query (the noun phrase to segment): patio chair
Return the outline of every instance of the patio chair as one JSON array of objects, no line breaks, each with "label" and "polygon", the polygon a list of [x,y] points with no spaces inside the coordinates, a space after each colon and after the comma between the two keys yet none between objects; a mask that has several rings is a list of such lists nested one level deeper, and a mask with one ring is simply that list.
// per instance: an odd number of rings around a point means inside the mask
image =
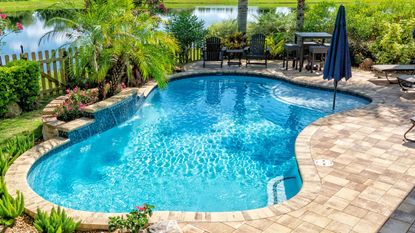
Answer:
[{"label": "patio chair", "polygon": [[[382,64],[384,65],[375,65],[371,68],[375,71],[380,73],[384,73],[387,80],[390,84],[395,84],[398,82],[392,82],[394,81],[390,79],[389,74],[393,73],[412,72],[413,75],[415,72],[415,65],[406,65],[392,64],[388,65]],[[377,77],[381,78],[380,76]]]},{"label": "patio chair", "polygon": [[203,48],[203,67],[205,67],[206,60],[207,61],[220,61],[221,63],[221,68],[223,67],[224,51],[224,50],[221,45],[221,41],[220,38],[214,37],[210,37],[212,38],[207,38],[206,41],[205,45]]},{"label": "patio chair", "polygon": [[415,140],[411,139],[408,138],[407,135],[411,130],[415,128],[415,117],[411,118],[410,120],[412,124],[412,126],[406,131],[404,135],[404,139],[410,142],[415,142]]},{"label": "patio chair", "polygon": [[[266,39],[265,35],[261,34],[255,34],[251,36],[250,46],[245,48],[244,52],[246,59],[246,66],[248,66],[248,64],[252,64],[265,65],[267,68],[267,62],[269,58],[270,54],[270,50],[266,46]],[[264,60],[264,62],[251,62],[251,60]]]},{"label": "patio chair", "polygon": [[283,69],[284,67],[287,71],[288,69],[288,63],[291,59],[292,61],[292,68],[298,69],[299,53],[300,47],[298,44],[294,44],[288,43],[284,45],[284,50]]},{"label": "patio chair", "polygon": [[[308,64],[310,68],[310,72],[313,73],[314,65],[316,61],[320,61],[319,62],[319,71],[321,71],[323,66],[325,62],[329,47],[325,46],[310,46],[309,49]],[[318,60],[317,59],[318,56]]]},{"label": "patio chair", "polygon": [[406,92],[410,90],[415,90],[415,75],[402,75],[397,78],[399,86],[401,87],[402,91]]}]

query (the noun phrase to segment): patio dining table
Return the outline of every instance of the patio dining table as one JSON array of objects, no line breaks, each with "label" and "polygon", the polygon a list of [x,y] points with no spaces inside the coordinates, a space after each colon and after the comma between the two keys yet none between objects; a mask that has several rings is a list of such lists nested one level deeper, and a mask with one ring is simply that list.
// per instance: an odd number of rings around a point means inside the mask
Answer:
[{"label": "patio dining table", "polygon": [[324,45],[326,39],[331,39],[332,37],[332,35],[328,33],[324,32],[296,32],[295,35],[295,43],[299,45],[300,45],[300,56],[299,54],[300,63],[299,72],[301,72],[303,67],[304,59],[304,52],[305,48],[304,43],[306,40],[310,41],[321,40],[321,44]]}]

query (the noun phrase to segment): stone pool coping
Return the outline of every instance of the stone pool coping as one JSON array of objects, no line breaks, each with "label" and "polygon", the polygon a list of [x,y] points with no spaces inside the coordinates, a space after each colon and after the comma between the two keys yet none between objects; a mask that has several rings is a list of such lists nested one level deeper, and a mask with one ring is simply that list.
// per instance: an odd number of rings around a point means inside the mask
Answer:
[{"label": "stone pool coping", "polygon": [[[295,143],[295,147],[296,157],[299,169],[303,182],[301,189],[297,195],[285,202],[262,208],[243,211],[223,212],[194,212],[172,211],[155,211],[151,222],[170,220],[174,220],[188,222],[230,222],[245,221],[268,218],[275,216],[282,215],[302,208],[311,203],[318,195],[321,189],[321,180],[313,160],[311,150],[311,138],[320,127],[320,123],[323,119],[335,116],[337,114],[333,114],[320,119],[306,127],[298,136]],[[68,143],[69,139],[56,137],[40,144],[34,147],[20,156],[12,165],[9,169],[5,177],[6,185],[10,193],[14,195],[17,190],[21,191],[25,198],[25,209],[27,214],[34,216],[38,207],[43,210],[50,211],[52,207],[58,206],[49,202],[41,197],[31,189],[27,181],[27,177],[33,164],[40,158],[53,149]],[[172,75],[170,79],[176,79],[200,75],[219,74],[254,75],[277,79],[285,80],[289,82],[312,87],[316,87],[326,89],[331,89],[331,85],[327,82],[323,84],[312,84],[301,81],[292,80],[280,74],[268,74],[260,71],[232,70],[230,71],[223,71],[185,72]],[[107,213],[80,211],[67,208],[64,208],[68,215],[74,217],[77,221],[82,221],[81,225],[81,229],[107,229],[107,225],[108,217],[124,215],[121,213]],[[373,95],[369,95],[360,91],[352,91],[348,88],[338,88],[342,91],[345,91],[371,99],[372,103],[362,108],[367,108],[374,104],[383,103],[383,97]],[[149,93],[157,87],[156,83],[150,82],[143,87],[138,89],[129,89],[130,93],[136,91],[137,95],[141,95],[145,98]],[[65,123],[71,127],[66,127],[60,126],[60,130],[74,130],[90,123],[87,118],[74,122]],[[90,107],[90,111],[97,111],[100,109],[109,107],[113,104],[123,99],[116,96],[107,103],[98,103],[94,106]]]}]

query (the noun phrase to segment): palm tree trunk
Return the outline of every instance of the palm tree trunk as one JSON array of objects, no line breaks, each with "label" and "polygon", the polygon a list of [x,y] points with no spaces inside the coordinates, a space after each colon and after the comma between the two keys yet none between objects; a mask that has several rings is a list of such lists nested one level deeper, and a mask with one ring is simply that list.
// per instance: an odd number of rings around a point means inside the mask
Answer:
[{"label": "palm tree trunk", "polygon": [[238,25],[238,31],[244,33],[246,33],[247,29],[247,25],[248,7],[248,0],[238,0],[238,15],[237,19]]},{"label": "palm tree trunk", "polygon": [[305,4],[305,0],[298,0],[297,5],[297,13],[296,26],[296,30],[298,31],[302,31],[304,23],[304,14]]}]

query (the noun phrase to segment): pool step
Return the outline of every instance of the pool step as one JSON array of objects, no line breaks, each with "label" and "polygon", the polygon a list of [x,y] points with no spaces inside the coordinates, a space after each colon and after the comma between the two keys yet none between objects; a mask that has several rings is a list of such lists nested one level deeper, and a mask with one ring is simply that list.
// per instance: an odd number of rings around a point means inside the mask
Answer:
[{"label": "pool step", "polygon": [[298,177],[289,177],[279,176],[277,177],[272,179],[268,181],[267,188],[268,202],[267,204],[268,206],[280,203],[285,201],[289,199],[289,195],[287,198],[287,192],[286,187],[288,186],[287,182],[296,182],[297,178]]}]

